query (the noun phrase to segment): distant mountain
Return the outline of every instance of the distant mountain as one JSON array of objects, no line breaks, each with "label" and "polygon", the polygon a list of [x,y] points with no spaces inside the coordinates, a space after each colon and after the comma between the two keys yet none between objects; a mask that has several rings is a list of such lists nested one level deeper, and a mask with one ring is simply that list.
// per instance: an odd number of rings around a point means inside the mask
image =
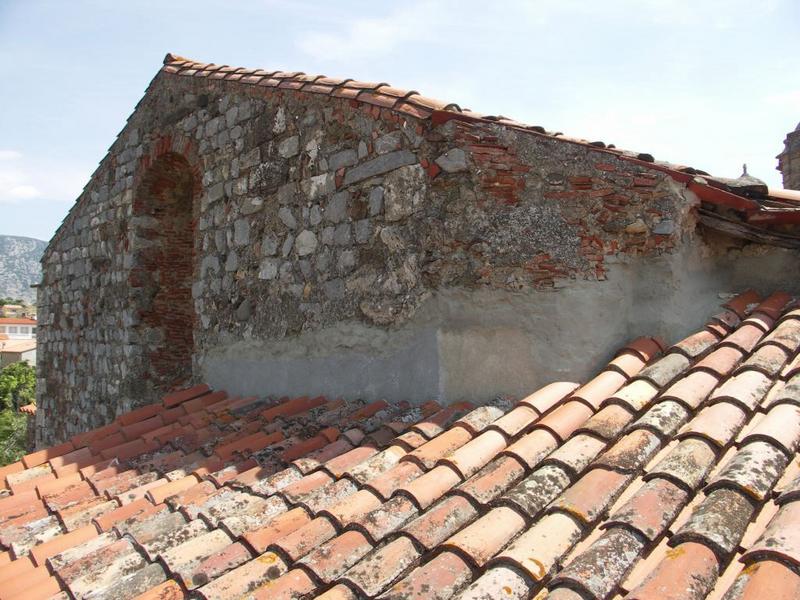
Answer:
[{"label": "distant mountain", "polygon": [[41,276],[41,267],[39,261],[48,242],[26,237],[0,235],[0,298],[20,298],[29,303],[35,303],[36,297],[35,289],[30,288],[31,284],[39,283]]}]

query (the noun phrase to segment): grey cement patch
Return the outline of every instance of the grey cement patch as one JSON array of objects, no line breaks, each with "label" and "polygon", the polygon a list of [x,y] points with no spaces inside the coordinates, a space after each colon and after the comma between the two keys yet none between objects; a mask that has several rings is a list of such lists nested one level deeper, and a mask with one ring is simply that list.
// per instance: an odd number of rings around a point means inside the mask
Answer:
[{"label": "grey cement patch", "polygon": [[800,292],[800,284],[788,275],[796,269],[797,254],[770,248],[768,253],[731,251],[714,256],[703,243],[693,243],[679,253],[643,260],[629,260],[612,265],[606,281],[572,281],[552,291],[511,292],[498,290],[439,290],[424,303],[411,322],[402,327],[387,329],[351,322],[271,343],[231,341],[200,359],[202,378],[215,387],[237,394],[280,395],[317,394],[420,403],[434,398],[445,404],[462,400],[484,403],[500,393],[519,398],[554,380],[584,382],[603,367],[618,348],[639,335],[655,335],[673,343],[701,328],[729,295],[753,286],[764,295],[779,287],[790,292]]}]

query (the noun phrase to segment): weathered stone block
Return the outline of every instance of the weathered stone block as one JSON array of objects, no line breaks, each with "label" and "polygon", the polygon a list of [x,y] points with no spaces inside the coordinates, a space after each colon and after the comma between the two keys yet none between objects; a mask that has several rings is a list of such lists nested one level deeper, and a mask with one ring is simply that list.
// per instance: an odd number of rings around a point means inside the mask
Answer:
[{"label": "weathered stone block", "polygon": [[413,164],[417,162],[415,154],[407,150],[399,150],[378,157],[350,169],[346,173],[343,181],[344,185],[350,185],[369,178],[391,172],[404,166]]}]

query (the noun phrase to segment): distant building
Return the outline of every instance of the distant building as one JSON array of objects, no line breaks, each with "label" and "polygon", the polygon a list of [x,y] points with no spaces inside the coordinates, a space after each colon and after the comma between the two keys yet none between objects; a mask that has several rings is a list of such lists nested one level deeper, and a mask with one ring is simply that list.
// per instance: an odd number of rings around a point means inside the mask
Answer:
[{"label": "distant building", "polygon": [[784,143],[784,149],[782,153],[777,156],[779,163],[777,169],[781,172],[783,180],[783,187],[788,190],[800,190],[800,123],[793,132],[788,133]]},{"label": "distant building", "polygon": [[14,363],[24,361],[32,365],[36,364],[36,339],[13,339],[11,340],[0,340],[0,369]]},{"label": "distant building", "polygon": [[37,320],[25,317],[20,318],[12,317],[4,317],[0,319],[0,334],[5,334],[11,340],[35,340],[37,328]]}]

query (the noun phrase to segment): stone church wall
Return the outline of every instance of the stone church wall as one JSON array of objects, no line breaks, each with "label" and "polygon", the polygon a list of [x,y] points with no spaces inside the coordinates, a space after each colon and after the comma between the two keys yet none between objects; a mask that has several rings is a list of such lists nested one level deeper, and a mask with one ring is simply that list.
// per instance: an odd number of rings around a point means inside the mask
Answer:
[{"label": "stone church wall", "polygon": [[[688,264],[700,273],[710,270],[694,241],[693,196],[667,175],[601,150],[488,122],[435,122],[344,99],[159,73],[47,249],[39,298],[39,401],[37,441],[48,444],[106,422],[178,385],[203,380],[236,393],[269,394],[323,393],[411,400],[479,400],[501,393],[518,394],[551,377],[576,377],[598,366],[575,363],[569,350],[577,345],[601,361],[623,335],[654,334],[660,321],[686,319],[686,331],[706,308],[695,303],[696,282],[678,289],[673,278]],[[671,314],[656,312],[677,296],[682,299]]]}]

